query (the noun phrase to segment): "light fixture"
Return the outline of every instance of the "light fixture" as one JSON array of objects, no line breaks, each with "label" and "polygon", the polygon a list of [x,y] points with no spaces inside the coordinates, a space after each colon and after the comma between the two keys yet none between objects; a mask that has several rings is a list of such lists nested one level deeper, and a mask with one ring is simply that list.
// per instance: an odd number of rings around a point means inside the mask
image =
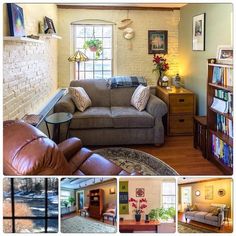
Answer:
[{"label": "light fixture", "polygon": [[109,193],[111,194],[115,194],[115,188],[113,187],[109,189]]},{"label": "light fixture", "polygon": [[79,50],[77,50],[73,55],[68,58],[68,61],[71,62],[77,62],[78,66],[78,80],[79,80],[80,62],[84,62],[89,60],[89,59],[84,53]]}]

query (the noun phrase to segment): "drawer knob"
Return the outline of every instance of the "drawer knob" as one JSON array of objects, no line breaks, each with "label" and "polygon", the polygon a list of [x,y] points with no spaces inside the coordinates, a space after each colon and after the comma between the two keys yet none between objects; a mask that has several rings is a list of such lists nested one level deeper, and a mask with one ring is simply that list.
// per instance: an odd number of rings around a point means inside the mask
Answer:
[{"label": "drawer knob", "polygon": [[179,99],[179,102],[184,102],[184,99]]},{"label": "drawer knob", "polygon": [[179,119],[179,122],[184,122],[184,119]]}]

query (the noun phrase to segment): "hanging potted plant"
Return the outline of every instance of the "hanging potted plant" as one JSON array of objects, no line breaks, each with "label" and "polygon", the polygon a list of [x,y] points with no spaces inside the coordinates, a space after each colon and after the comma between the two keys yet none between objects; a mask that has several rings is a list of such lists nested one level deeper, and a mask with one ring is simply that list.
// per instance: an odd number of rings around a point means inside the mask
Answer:
[{"label": "hanging potted plant", "polygon": [[83,47],[84,49],[88,49],[93,52],[96,52],[96,59],[98,59],[102,53],[103,49],[102,45],[102,41],[98,39],[97,39],[93,38],[95,39],[90,39],[85,41]]},{"label": "hanging potted plant", "polygon": [[135,218],[136,222],[139,222],[141,219],[141,213],[144,213],[144,210],[143,209],[147,207],[147,202],[146,198],[142,198],[139,200],[133,199],[135,198],[130,198],[129,201],[130,202],[132,207],[134,208],[133,212],[135,212]]}]

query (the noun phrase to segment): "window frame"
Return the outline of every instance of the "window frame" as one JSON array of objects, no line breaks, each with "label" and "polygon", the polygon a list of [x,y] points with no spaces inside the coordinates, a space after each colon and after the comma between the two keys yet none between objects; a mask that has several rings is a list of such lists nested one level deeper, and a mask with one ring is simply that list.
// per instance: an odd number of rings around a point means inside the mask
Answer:
[{"label": "window frame", "polygon": [[[173,206],[176,210],[176,183],[174,182],[162,182],[162,188],[161,195],[162,207],[165,208],[164,205],[165,204],[171,204],[175,205]],[[166,194],[162,193],[165,191],[163,191],[164,187],[164,183],[165,185],[166,183],[173,184],[175,188],[174,194]],[[164,201],[164,197],[174,197],[175,199],[174,203],[165,203]]]},{"label": "window frame", "polygon": [[[87,23],[82,23],[84,22],[78,23],[73,23],[72,26],[72,30],[73,44],[72,48],[73,52],[74,52],[79,49],[76,46],[76,39],[81,37],[76,37],[76,27],[79,26],[84,26],[82,27],[90,26],[94,27],[99,26],[105,27],[106,26],[111,26],[112,30],[111,41],[111,59],[90,59],[90,61],[93,61],[93,78],[94,76],[94,61],[97,61],[102,60],[100,61],[106,60],[110,60],[111,62],[111,76],[115,75],[114,74],[114,59],[115,61],[114,54],[114,23],[108,23],[101,21],[102,22],[97,21],[99,22]],[[78,64],[76,63],[74,63],[73,68],[74,80],[78,80],[77,72],[76,69]],[[102,75],[104,70],[102,68]],[[85,78],[83,79],[79,79],[82,80],[87,79]],[[107,79],[105,78],[100,78],[103,79]],[[87,37],[82,37],[84,38],[86,38]],[[102,38],[104,38],[103,36]]]},{"label": "window frame", "polygon": [[[11,201],[11,211],[12,215],[10,216],[4,216],[3,214],[3,220],[11,220],[12,222],[12,232],[10,233],[16,233],[15,222],[17,220],[27,220],[25,219],[34,220],[44,220],[44,233],[48,233],[48,220],[57,220],[58,222],[58,215],[56,216],[48,216],[48,178],[45,178],[44,181],[45,188],[44,186],[45,194],[45,215],[43,216],[15,216],[15,198],[14,193],[15,195],[14,179],[16,178],[10,178],[11,196],[10,195]],[[57,232],[53,232],[53,233],[57,233],[58,232],[58,228],[57,227]],[[21,232],[16,232],[19,233]]]}]

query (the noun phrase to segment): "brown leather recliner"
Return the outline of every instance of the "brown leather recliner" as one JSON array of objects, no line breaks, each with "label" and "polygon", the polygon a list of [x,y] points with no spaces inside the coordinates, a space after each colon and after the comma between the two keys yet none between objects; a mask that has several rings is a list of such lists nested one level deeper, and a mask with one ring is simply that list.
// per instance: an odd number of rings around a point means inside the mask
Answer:
[{"label": "brown leather recliner", "polygon": [[110,161],[86,148],[83,148],[80,139],[76,138],[71,138],[66,140],[58,145],[57,145],[38,129],[28,124],[21,121],[4,121],[3,138],[3,155],[4,159],[3,164],[5,175],[130,175],[126,171],[121,168]]}]

